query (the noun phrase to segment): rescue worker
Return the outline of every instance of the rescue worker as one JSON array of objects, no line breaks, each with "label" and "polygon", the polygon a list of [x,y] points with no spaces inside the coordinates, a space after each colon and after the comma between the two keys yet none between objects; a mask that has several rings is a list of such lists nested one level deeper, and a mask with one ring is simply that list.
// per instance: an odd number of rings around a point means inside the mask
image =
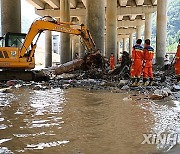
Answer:
[{"label": "rescue worker", "polygon": [[124,51],[123,51],[121,59],[121,67],[124,68],[122,67],[126,66],[130,67],[131,63],[130,57],[128,52]]},{"label": "rescue worker", "polygon": [[144,68],[143,69],[143,81],[144,85],[147,85],[148,77],[150,80],[149,85],[152,86],[153,82],[153,73],[152,66],[152,62],[154,55],[154,50],[150,45],[150,41],[151,40],[147,39],[146,38],[143,52],[144,53],[143,64]]},{"label": "rescue worker", "polygon": [[111,70],[114,70],[115,68],[115,58],[112,52],[111,55],[109,59],[110,67]]},{"label": "rescue worker", "polygon": [[143,55],[143,47],[141,45],[142,41],[143,40],[139,39],[136,41],[136,45],[134,46],[133,47],[131,60],[132,62],[130,73],[131,78],[132,82],[132,86],[138,86],[139,84],[140,79],[142,71],[142,67]]},{"label": "rescue worker", "polygon": [[168,76],[168,71],[170,67],[170,60],[168,55],[166,53],[164,60],[164,77],[163,77],[160,79],[163,81],[162,79],[164,78],[164,82],[166,79],[167,74]]},{"label": "rescue worker", "polygon": [[169,57],[166,53],[164,60],[164,67],[165,73],[169,68],[170,62]]},{"label": "rescue worker", "polygon": [[177,48],[177,51],[175,59],[176,61],[175,62],[175,66],[174,64],[176,74],[177,82],[180,83],[180,38],[179,41]]},{"label": "rescue worker", "polygon": [[117,68],[110,74],[115,75],[120,75],[121,78],[127,78],[128,80],[129,76],[129,72],[131,63],[131,60],[128,52],[124,51],[123,51],[121,59],[121,62],[119,66],[117,66]]}]

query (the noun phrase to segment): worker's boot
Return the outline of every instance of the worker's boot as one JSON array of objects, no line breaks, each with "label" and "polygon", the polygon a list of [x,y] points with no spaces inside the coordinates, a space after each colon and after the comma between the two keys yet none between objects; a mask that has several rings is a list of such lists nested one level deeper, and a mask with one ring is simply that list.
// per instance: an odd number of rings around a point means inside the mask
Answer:
[{"label": "worker's boot", "polygon": [[153,78],[150,78],[150,81],[148,85],[151,86],[152,86],[154,82],[153,83]]},{"label": "worker's boot", "polygon": [[136,78],[132,78],[131,81],[132,79],[132,84],[131,85],[132,87],[136,86]]},{"label": "worker's boot", "polygon": [[140,78],[137,78],[136,86],[140,86]]},{"label": "worker's boot", "polygon": [[147,86],[147,78],[143,78],[143,85],[146,86]]}]

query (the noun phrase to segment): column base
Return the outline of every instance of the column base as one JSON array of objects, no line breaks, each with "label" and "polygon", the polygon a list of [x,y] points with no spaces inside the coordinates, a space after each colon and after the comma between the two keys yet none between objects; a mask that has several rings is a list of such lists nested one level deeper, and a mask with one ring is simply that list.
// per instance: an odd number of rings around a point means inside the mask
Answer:
[{"label": "column base", "polygon": [[156,65],[159,66],[164,66],[164,57],[156,57]]}]

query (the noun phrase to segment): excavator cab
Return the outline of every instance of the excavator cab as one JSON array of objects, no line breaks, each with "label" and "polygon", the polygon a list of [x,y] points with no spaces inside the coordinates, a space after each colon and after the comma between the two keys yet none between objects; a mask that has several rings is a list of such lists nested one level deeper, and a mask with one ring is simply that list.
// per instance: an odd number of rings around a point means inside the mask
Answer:
[{"label": "excavator cab", "polygon": [[29,54],[31,50],[30,47],[27,49],[25,54],[24,57],[21,58],[20,55],[20,49],[22,48],[24,41],[26,37],[26,34],[24,33],[13,33],[9,32],[2,37],[0,37],[0,68],[2,69],[7,68],[11,68],[16,69],[20,68],[24,69],[29,68],[34,68],[34,60],[32,65],[32,62],[31,65],[28,61]]},{"label": "excavator cab", "polygon": [[3,47],[14,47],[21,48],[23,44],[24,40],[26,36],[26,34],[24,33],[14,33],[8,32],[8,33],[4,35],[4,36],[0,38],[0,46]]},{"label": "excavator cab", "polygon": [[37,81],[40,80],[46,80],[49,78],[44,75],[42,75],[42,72],[39,76],[38,72],[34,72],[28,69],[31,69],[35,67],[34,54],[30,62],[29,59],[30,53],[32,49],[31,50],[32,45],[27,49],[23,57],[20,56],[20,52],[27,34],[21,33],[13,33],[9,32],[2,37],[0,37],[0,69],[3,69],[1,70],[0,71],[0,81],[13,80],[17,80],[15,79],[22,80],[28,80],[26,81],[33,80]]}]

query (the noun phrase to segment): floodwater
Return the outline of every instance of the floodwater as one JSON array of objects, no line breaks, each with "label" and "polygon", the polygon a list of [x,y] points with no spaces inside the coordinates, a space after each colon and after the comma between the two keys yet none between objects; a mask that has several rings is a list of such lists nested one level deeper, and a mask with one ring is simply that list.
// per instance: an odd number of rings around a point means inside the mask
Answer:
[{"label": "floodwater", "polygon": [[35,153],[60,154],[149,154],[162,153],[173,150],[179,147],[179,145],[172,144],[171,142],[164,144],[159,143],[155,144],[141,144],[144,140],[143,134],[155,134],[162,133],[169,134],[180,133],[180,102],[176,101],[158,102],[153,102],[149,100],[141,100],[135,98],[131,99],[128,93],[124,92],[120,93],[115,93],[103,91],[91,91],[78,88],[62,90],[63,89],[52,89],[43,91],[39,90],[33,90],[26,88],[19,88],[11,91],[11,93],[0,93],[0,153],[26,153],[31,154]]}]

